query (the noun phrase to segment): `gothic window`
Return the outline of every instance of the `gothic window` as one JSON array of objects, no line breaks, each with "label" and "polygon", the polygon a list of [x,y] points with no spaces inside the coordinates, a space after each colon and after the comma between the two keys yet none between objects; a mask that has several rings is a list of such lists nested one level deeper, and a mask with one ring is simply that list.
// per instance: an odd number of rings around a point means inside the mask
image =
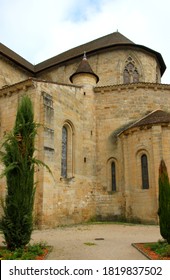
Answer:
[{"label": "gothic window", "polygon": [[129,73],[127,69],[124,69],[124,84],[126,84],[130,83],[130,77]]},{"label": "gothic window", "polygon": [[111,165],[111,183],[112,191],[116,191],[116,167],[115,162],[112,162]]},{"label": "gothic window", "polygon": [[133,73],[133,82],[135,83],[139,82],[139,75],[137,69],[135,69]]},{"label": "gothic window", "polygon": [[127,58],[126,63],[123,74],[123,80],[124,84],[133,83],[135,83],[139,82],[139,75],[136,65],[135,67],[135,63],[131,57],[128,57],[128,60]]},{"label": "gothic window", "polygon": [[144,153],[141,157],[141,164],[142,180],[142,189],[149,189],[149,180],[148,165],[148,161],[146,153],[145,155]]},{"label": "gothic window", "polygon": [[61,176],[64,178],[72,178],[74,173],[74,128],[73,124],[70,121],[66,121],[62,128],[62,134],[61,153]]},{"label": "gothic window", "polygon": [[68,137],[67,128],[64,126],[63,125],[62,132],[62,146],[61,161],[61,176],[65,178],[67,177],[67,145]]}]

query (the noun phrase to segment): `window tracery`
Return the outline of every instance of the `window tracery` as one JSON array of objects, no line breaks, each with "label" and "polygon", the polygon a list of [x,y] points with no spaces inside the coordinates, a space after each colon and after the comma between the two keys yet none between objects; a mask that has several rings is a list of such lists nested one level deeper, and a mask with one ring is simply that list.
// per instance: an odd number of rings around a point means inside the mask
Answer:
[{"label": "window tracery", "polygon": [[139,82],[139,73],[134,61],[131,56],[129,56],[125,63],[125,66],[123,74],[123,80],[124,84],[132,83],[136,83]]}]

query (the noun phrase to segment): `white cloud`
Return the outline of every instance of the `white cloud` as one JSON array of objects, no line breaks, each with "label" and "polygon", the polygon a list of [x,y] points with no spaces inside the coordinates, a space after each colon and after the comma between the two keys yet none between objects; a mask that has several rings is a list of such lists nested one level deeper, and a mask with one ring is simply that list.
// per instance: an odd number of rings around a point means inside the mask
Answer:
[{"label": "white cloud", "polygon": [[170,46],[170,39],[167,34],[170,24],[170,19],[169,15],[170,5],[169,0],[100,0],[22,0],[0,0],[0,38],[1,42],[28,60],[33,63],[37,63],[49,58],[71,48],[108,34],[117,30],[131,40],[138,44],[144,45],[161,53],[168,67],[167,73],[162,81],[168,82],[168,75],[170,80],[170,56],[169,52]]}]

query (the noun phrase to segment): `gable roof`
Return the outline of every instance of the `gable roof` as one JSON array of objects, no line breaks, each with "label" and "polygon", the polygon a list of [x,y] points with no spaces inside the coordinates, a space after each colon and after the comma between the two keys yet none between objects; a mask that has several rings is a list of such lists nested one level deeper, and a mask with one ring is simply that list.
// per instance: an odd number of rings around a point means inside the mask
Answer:
[{"label": "gable roof", "polygon": [[160,53],[141,45],[137,45],[120,33],[118,32],[114,32],[112,33],[94,40],[71,49],[51,58],[40,63],[34,66],[26,60],[2,44],[0,44],[0,54],[4,55],[13,61],[29,71],[36,73],[40,72],[60,64],[69,62],[71,60],[81,57],[85,50],[88,54],[94,54],[99,51],[111,48],[120,48],[120,47],[137,49],[142,50],[155,56],[159,63],[160,64],[161,74],[163,74],[166,68],[164,61]]}]

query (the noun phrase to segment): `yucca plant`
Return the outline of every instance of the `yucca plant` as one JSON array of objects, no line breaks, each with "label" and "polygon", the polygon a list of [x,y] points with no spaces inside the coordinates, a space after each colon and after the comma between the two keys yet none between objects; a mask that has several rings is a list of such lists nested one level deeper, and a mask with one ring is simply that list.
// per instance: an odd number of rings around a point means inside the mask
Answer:
[{"label": "yucca plant", "polygon": [[34,168],[35,164],[44,164],[35,158],[34,157],[35,145],[34,147],[35,138],[37,131],[37,126],[34,120],[33,108],[31,100],[28,96],[23,96],[17,110],[17,114],[13,131],[7,135],[2,145],[3,151],[1,154],[1,158],[5,168],[2,175],[6,175],[7,192],[3,207],[4,213],[0,222],[0,226],[3,233],[8,248],[12,250],[23,247],[29,243],[33,227],[33,211],[35,191],[34,178]]},{"label": "yucca plant", "polygon": [[159,209],[158,211],[160,228],[160,232],[163,238],[170,244],[170,184],[167,169],[164,160],[161,160],[159,170]]}]

